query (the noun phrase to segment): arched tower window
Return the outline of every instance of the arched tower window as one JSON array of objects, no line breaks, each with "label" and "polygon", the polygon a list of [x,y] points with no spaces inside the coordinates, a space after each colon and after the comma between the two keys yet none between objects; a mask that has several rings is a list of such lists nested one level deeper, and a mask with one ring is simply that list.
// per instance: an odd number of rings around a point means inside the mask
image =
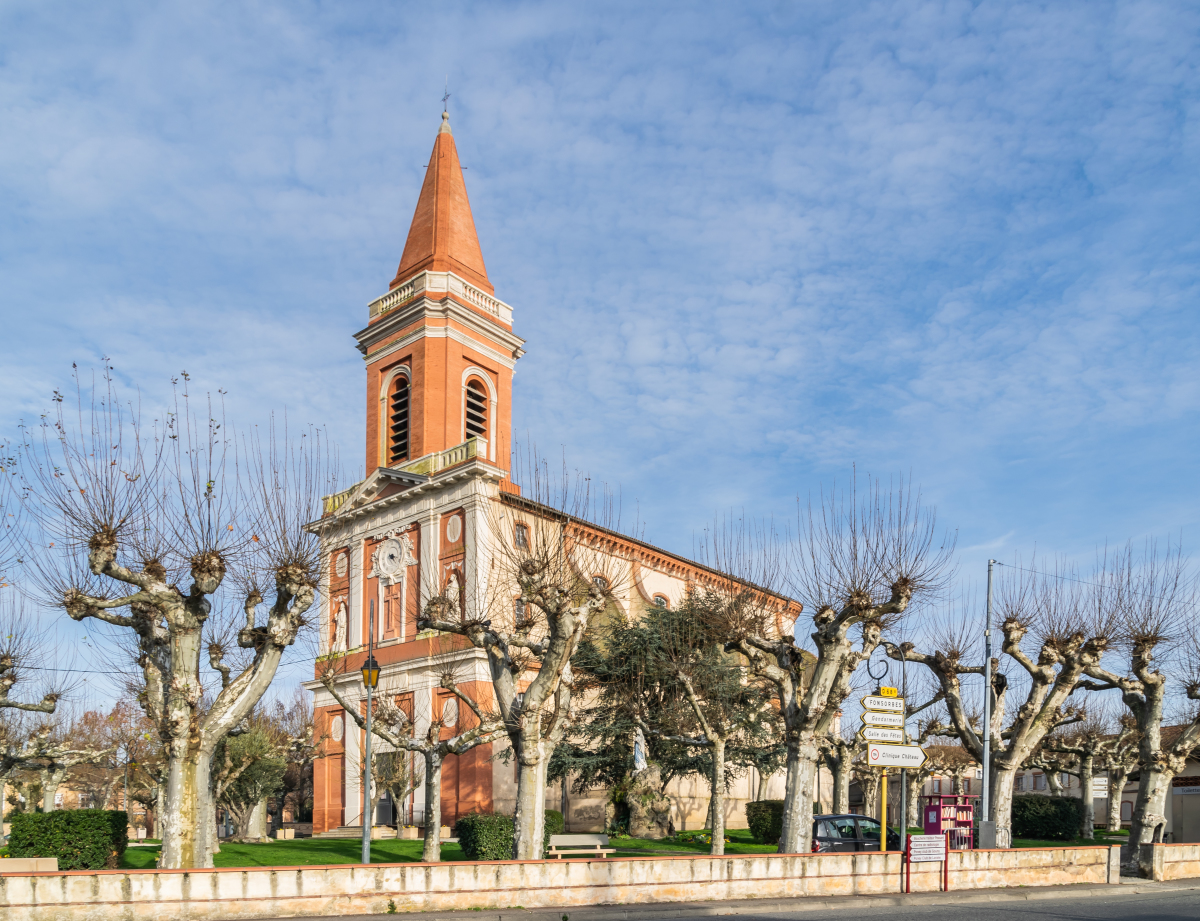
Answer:
[{"label": "arched tower window", "polygon": [[483,385],[478,379],[472,379],[467,383],[465,391],[465,431],[467,440],[473,437],[486,438],[488,425],[487,415],[488,409],[488,397]]},{"label": "arched tower window", "polygon": [[410,387],[408,379],[402,375],[397,375],[387,402],[388,420],[388,443],[387,458],[389,466],[393,466],[409,458]]}]

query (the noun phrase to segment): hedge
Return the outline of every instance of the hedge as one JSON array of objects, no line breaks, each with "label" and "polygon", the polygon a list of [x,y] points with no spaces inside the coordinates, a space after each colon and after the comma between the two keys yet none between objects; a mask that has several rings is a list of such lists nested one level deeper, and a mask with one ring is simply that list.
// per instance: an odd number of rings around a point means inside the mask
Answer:
[{"label": "hedge", "polygon": [[[468,860],[512,860],[514,836],[514,824],[512,816],[490,813],[471,813],[458,819],[454,827],[454,834],[459,840],[459,845]],[[545,826],[543,846],[543,856],[548,848],[551,835],[562,834],[565,826],[562,813],[546,809],[544,822]]]},{"label": "hedge", "polygon": [[1012,837],[1042,840],[1072,840],[1080,834],[1083,806],[1082,800],[1075,797],[1025,794],[1013,796],[1012,805]]},{"label": "hedge", "polygon": [[767,800],[747,803],[745,809],[749,829],[757,842],[767,844],[777,844],[781,836],[784,807],[784,800]]},{"label": "hedge", "polygon": [[114,869],[118,867],[128,841],[128,816],[125,811],[92,809],[58,810],[47,813],[18,813],[10,816],[9,857],[57,857],[59,870],[100,869]]}]

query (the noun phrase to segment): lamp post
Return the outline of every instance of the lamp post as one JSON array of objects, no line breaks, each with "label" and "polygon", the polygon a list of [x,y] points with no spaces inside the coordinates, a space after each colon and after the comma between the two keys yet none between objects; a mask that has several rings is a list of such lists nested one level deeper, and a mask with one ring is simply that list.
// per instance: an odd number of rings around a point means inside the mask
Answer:
[{"label": "lamp post", "polygon": [[374,610],[374,600],[371,599],[369,612],[368,656],[361,669],[364,686],[367,690],[367,701],[365,743],[363,762],[363,810],[362,864],[370,864],[370,846],[373,817],[368,814],[370,810],[371,743],[372,721],[372,692],[378,683],[379,667],[373,656]]},{"label": "lamp post", "polygon": [[982,785],[979,847],[984,848],[992,848],[996,847],[994,822],[991,817],[990,769],[992,671],[991,661],[992,657],[991,640],[993,594],[993,569],[996,561],[989,558],[988,567],[984,645],[985,656],[984,671],[985,684],[984,691],[984,720],[982,740]]}]

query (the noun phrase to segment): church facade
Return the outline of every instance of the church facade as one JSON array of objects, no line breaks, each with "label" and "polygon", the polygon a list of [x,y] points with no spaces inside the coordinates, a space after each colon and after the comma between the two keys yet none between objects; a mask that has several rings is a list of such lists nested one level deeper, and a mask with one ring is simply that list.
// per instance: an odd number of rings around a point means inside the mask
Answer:
[{"label": "church facade", "polygon": [[[387,292],[369,304],[367,326],[354,335],[365,362],[365,479],[326,500],[320,529],[326,581],[321,595],[319,675],[333,669],[342,699],[367,701],[359,672],[371,638],[380,673],[377,693],[395,702],[423,734],[431,719],[442,722],[444,737],[455,734],[458,721],[474,718],[439,682],[451,670],[459,689],[487,710],[493,696],[485,653],[458,639],[418,629],[418,614],[430,596],[461,593],[470,605],[495,596],[496,541],[520,541],[556,512],[522,496],[510,477],[512,377],[526,343],[513,332],[513,308],[496,297],[484,262],[448,117],[443,113],[400,263]],[[362,732],[318,680],[304,685],[314,693],[315,726],[324,748],[314,767],[314,834],[362,823]],[[713,579],[714,573],[662,549],[583,522],[574,522],[607,557],[613,606],[635,617],[648,605],[675,605],[693,585]],[[441,816],[427,817],[420,787],[400,803],[382,802],[374,823],[423,825],[429,818],[448,825],[469,812],[514,812],[516,791],[515,765],[499,756],[500,742],[447,758],[443,768]],[[562,808],[570,831],[603,830],[607,790],[580,796],[557,785],[548,790],[547,808]],[[708,784],[694,778],[671,784],[672,819],[679,829],[704,827]],[[744,826],[744,802],[755,798],[760,778],[741,777],[727,801],[729,827]],[[771,778],[772,795],[782,795],[782,777]],[[388,749],[374,738],[373,751]]]}]

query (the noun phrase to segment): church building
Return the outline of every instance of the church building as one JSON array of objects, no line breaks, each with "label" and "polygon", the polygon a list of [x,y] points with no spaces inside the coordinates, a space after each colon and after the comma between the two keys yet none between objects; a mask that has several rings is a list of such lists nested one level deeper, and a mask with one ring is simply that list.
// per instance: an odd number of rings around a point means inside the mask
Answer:
[{"label": "church building", "polygon": [[[355,486],[325,499],[320,529],[326,582],[321,598],[319,675],[334,662],[343,699],[367,701],[359,671],[373,629],[373,654],[380,667],[378,690],[408,715],[421,735],[434,719],[452,736],[458,720],[473,718],[438,681],[451,668],[460,690],[487,710],[493,694],[485,653],[456,638],[418,629],[418,616],[427,599],[450,589],[472,599],[485,598],[497,540],[520,542],[528,537],[531,519],[556,513],[522,496],[510,477],[513,374],[526,342],[514,332],[513,308],[497,297],[486,269],[448,116],[443,113],[399,265],[386,293],[369,303],[366,327],[354,334],[365,365],[366,474]],[[318,680],[304,684],[315,695],[315,727],[324,749],[314,768],[314,835],[362,823],[361,756],[365,736]],[[580,523],[612,559],[612,603],[635,618],[650,605],[676,605],[693,584],[703,584],[717,574],[669,552],[602,528]],[[440,822],[446,826],[470,811],[513,813],[516,793],[515,765],[496,754],[505,742],[479,746],[444,763]],[[563,808],[569,832],[604,830],[607,790],[580,796],[555,784],[547,793],[547,808]],[[669,786],[673,822],[678,829],[704,828],[709,785],[692,777]],[[419,788],[400,803],[380,802],[376,824],[426,824],[423,790]],[[759,777],[740,777],[727,800],[729,827],[745,827],[744,805],[758,790]],[[507,509],[505,533],[496,534],[497,507]],[[782,776],[771,780],[773,796],[782,794]],[[388,747],[373,738],[374,752]]]}]

